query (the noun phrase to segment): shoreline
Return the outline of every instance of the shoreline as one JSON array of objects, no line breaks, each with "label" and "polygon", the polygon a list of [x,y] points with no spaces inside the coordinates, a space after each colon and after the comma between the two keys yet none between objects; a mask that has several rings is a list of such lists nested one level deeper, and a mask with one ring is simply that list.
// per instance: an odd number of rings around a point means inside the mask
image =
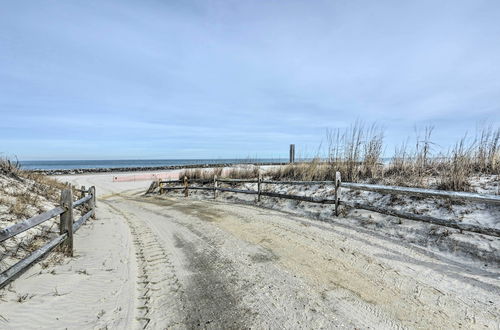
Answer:
[{"label": "shoreline", "polygon": [[42,169],[25,170],[25,171],[43,174],[52,176],[65,175],[90,174],[104,173],[121,172],[119,173],[132,172],[157,171],[182,169],[203,168],[228,167],[247,165],[259,166],[282,165],[289,164],[285,162],[266,162],[264,163],[225,163],[213,164],[207,163],[203,164],[181,165],[158,166],[148,167],[125,167],[109,168],[111,167],[103,168],[91,168],[69,169],[40,170]]}]

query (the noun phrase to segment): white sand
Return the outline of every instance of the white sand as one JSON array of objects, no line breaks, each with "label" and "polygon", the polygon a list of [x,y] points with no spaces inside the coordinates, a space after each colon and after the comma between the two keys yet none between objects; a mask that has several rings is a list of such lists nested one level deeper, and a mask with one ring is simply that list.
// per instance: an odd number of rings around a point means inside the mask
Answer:
[{"label": "white sand", "polygon": [[9,289],[0,291],[0,328],[152,328],[329,328],[336,327],[359,328],[497,328],[500,323],[500,270],[462,260],[452,259],[428,249],[409,244],[402,239],[390,239],[372,230],[341,222],[329,223],[258,207],[211,200],[201,194],[185,199],[176,193],[160,198],[139,196],[150,185],[148,181],[112,182],[113,173],[103,174],[59,177],[78,185],[95,185],[98,193],[98,219],[90,222],[75,235],[75,257],[44,269],[38,264],[16,280]]}]

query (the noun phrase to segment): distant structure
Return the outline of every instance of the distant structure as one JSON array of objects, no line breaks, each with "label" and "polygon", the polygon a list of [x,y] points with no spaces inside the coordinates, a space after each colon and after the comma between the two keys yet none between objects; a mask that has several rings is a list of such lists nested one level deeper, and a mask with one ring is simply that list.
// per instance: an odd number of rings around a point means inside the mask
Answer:
[{"label": "distant structure", "polygon": [[290,144],[290,157],[289,161],[290,163],[294,163],[295,161],[295,146],[294,144]]}]

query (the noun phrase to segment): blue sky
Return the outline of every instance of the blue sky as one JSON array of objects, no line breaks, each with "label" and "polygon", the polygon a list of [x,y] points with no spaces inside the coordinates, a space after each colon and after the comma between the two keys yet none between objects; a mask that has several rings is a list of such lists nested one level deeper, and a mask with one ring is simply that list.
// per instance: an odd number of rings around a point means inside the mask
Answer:
[{"label": "blue sky", "polygon": [[233,1],[8,1],[0,0],[0,152],[26,159],[202,158],[263,157],[286,156],[289,143],[296,143],[301,153],[314,153],[324,137],[326,129],[347,127],[356,120],[375,122],[385,127],[388,153],[392,152],[394,145],[414,135],[414,126],[435,125],[434,141],[445,147],[481,123],[500,125],[500,1],[444,1],[279,1],[275,0]]}]

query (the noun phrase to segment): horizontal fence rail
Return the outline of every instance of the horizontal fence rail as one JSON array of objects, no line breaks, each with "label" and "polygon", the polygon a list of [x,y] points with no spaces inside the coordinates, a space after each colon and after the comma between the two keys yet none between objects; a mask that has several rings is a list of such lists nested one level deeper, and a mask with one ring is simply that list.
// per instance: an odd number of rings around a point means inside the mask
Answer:
[{"label": "horizontal fence rail", "polygon": [[[429,189],[405,187],[380,185],[355,183],[347,182],[342,182],[342,188],[346,188],[356,190],[368,191],[380,193],[403,195],[422,197],[435,197],[456,200],[464,200],[496,204],[500,204],[500,196],[465,192],[442,191]],[[301,185],[330,185],[336,183],[333,181],[262,181],[263,184],[278,184]]]},{"label": "horizontal fence rail", "polygon": [[72,204],[73,208],[74,208],[83,204],[84,204],[92,198],[92,195],[88,194],[90,195],[87,195],[87,196],[80,199],[72,203],[74,204]]},{"label": "horizontal fence rail", "polygon": [[420,221],[448,227],[482,234],[492,236],[500,237],[500,229],[484,227],[476,225],[471,224],[467,224],[449,221],[429,216],[416,214],[392,209],[388,209],[369,205],[360,203],[350,203],[341,201],[341,205],[345,205],[352,208],[369,210],[370,211],[412,220]]},{"label": "horizontal fence rail", "polygon": [[335,204],[335,199],[332,199],[317,197],[308,196],[292,195],[278,193],[261,191],[259,195],[278,198],[304,201],[315,203],[326,204]]},{"label": "horizontal fence rail", "polygon": [[23,221],[15,224],[9,227],[0,230],[0,242],[4,241],[25,231],[36,226],[57,216],[61,214],[66,211],[65,208],[57,207],[53,209],[45,212]]},{"label": "horizontal fence rail", "polygon": [[0,275],[0,288],[4,287],[7,284],[14,278],[31,265],[39,259],[48,253],[53,249],[64,241],[68,236],[67,234],[63,234],[58,236],[31,254],[26,258],[20,261],[2,273]]},{"label": "horizontal fence rail", "polygon": [[[4,241],[34,227],[55,217],[60,215],[60,232],[58,236],[54,238],[44,245],[0,274],[0,288],[5,286],[29,267],[38,260],[46,255],[56,247],[60,245],[64,247],[64,251],[66,255],[72,256],[73,252],[73,234],[91,217],[95,217],[95,208],[96,202],[95,187],[91,186],[88,190],[83,187],[80,189],[76,189],[83,197],[74,202],[72,200],[72,193],[71,189],[66,189],[61,191],[61,206],[48,211],[0,230],[0,242]],[[73,222],[73,209],[80,206],[84,206],[86,213],[77,220]]]},{"label": "horizontal fence rail", "polygon": [[258,183],[258,180],[254,179],[219,179],[216,181],[220,182],[233,183]]},{"label": "horizontal fence rail", "polygon": [[[172,190],[183,190],[186,197],[189,190],[213,190],[215,199],[218,192],[227,192],[258,195],[257,200],[260,201],[261,196],[304,201],[314,203],[335,205],[335,214],[339,216],[339,205],[347,206],[353,208],[362,209],[417,221],[425,222],[448,227],[460,230],[474,232],[486,235],[500,237],[500,229],[456,222],[418,214],[360,203],[340,200],[341,188],[373,192],[384,194],[402,195],[425,198],[439,198],[451,200],[476,202],[496,205],[500,205],[500,196],[475,193],[433,190],[429,189],[393,186],[345,182],[341,182],[340,173],[336,172],[336,181],[283,181],[263,180],[261,176],[257,179],[246,179],[216,178],[212,180],[204,179],[191,179],[185,178],[177,180],[154,181],[148,192],[152,192],[151,187],[160,187],[160,193]],[[284,185],[333,185],[335,189],[334,198],[327,198],[286,194],[265,191],[261,188],[263,184]],[[218,183],[257,183],[257,190],[247,190],[219,187]],[[188,186],[191,183],[213,183],[213,187]],[[167,184],[183,183],[184,187],[167,186]]]}]

